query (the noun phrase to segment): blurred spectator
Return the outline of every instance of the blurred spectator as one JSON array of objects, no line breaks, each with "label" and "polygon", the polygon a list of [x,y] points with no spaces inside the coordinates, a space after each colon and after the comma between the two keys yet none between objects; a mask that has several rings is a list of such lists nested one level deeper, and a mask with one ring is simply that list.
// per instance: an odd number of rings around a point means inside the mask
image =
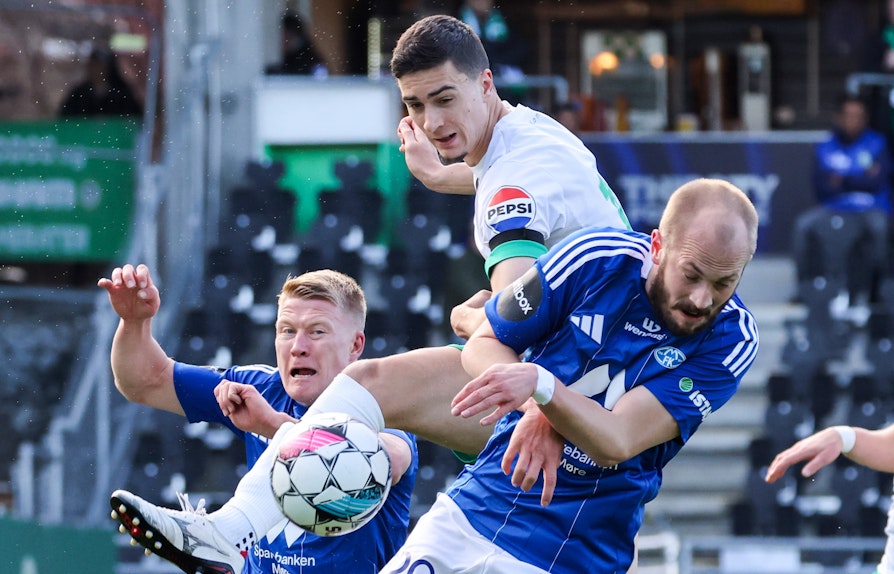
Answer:
[{"label": "blurred spectator", "polygon": [[85,79],[74,87],[64,99],[58,114],[63,117],[94,116],[142,116],[142,106],[119,71],[116,55],[113,52],[97,48],[91,52],[86,64]]},{"label": "blurred spectator", "polygon": [[582,114],[583,106],[579,101],[570,100],[557,106],[554,115],[555,119],[570,131],[576,135],[580,134],[582,122]]},{"label": "blurred spectator", "polygon": [[523,43],[511,35],[509,28],[501,12],[494,4],[494,0],[465,0],[459,10],[459,19],[469,25],[479,37],[489,57],[491,69],[495,75],[503,78],[511,83],[523,80],[523,65],[526,54],[526,49]]},{"label": "blurred spectator", "polygon": [[831,137],[816,147],[815,188],[819,202],[832,209],[853,211],[876,208],[891,213],[890,193],[891,161],[885,136],[868,126],[868,113],[866,105],[859,97],[847,95],[840,98],[833,131]]},{"label": "blurred spectator", "polygon": [[891,161],[885,136],[868,127],[868,114],[865,102],[857,96],[845,95],[840,97],[833,130],[830,137],[816,146],[814,180],[816,197],[820,205],[800,214],[797,219],[792,251],[796,262],[799,282],[842,271],[828,260],[826,249],[820,247],[824,242],[823,226],[835,212],[863,213],[861,237],[850,248],[844,272],[848,292],[854,297],[868,296],[870,301],[876,301],[879,294],[878,290],[884,270],[887,248],[882,244],[889,240],[886,221],[891,211],[890,189]]},{"label": "blurred spectator", "polygon": [[292,13],[287,13],[282,17],[281,44],[281,59],[280,63],[266,67],[265,73],[271,75],[312,75],[318,77],[324,77],[328,76],[328,70],[323,59],[316,50],[305,25],[299,15]]}]

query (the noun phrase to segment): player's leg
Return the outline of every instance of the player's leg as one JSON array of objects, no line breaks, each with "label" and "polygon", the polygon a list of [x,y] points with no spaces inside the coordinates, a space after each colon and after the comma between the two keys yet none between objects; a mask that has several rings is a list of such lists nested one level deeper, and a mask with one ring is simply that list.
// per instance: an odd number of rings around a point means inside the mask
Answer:
[{"label": "player's leg", "polygon": [[279,445],[294,423],[286,423],[281,426],[257,461],[239,482],[232,498],[219,509],[211,514],[205,514],[202,501],[197,509],[193,509],[185,497],[180,498],[183,509],[179,511],[157,506],[127,491],[116,490],[111,496],[112,515],[134,539],[150,551],[175,564],[187,573],[200,571],[238,574],[242,570],[245,554],[259,537],[285,518],[275,500],[270,479],[270,472]]},{"label": "player's leg", "polygon": [[127,491],[117,490],[111,496],[112,518],[120,522],[119,531],[127,533],[150,552],[174,564],[187,573],[205,572],[220,574],[239,574],[242,570],[248,547],[239,548],[228,540],[205,515],[202,501],[195,509],[185,497],[181,498],[182,510],[173,510],[157,506]]},{"label": "player's leg", "polygon": [[470,379],[460,363],[460,349],[450,346],[418,349],[382,358],[357,361],[346,368],[313,404],[307,413],[326,412],[343,412],[361,420],[380,430],[382,425],[407,431],[427,440],[461,452],[476,454],[483,448],[492,432],[492,426],[482,427],[477,418],[467,419],[453,416],[450,411],[452,399]]}]

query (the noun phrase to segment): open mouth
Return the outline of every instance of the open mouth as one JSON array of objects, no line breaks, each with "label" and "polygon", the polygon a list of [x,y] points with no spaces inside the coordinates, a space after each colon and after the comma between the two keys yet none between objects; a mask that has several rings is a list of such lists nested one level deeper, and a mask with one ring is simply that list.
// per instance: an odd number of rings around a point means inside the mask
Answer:
[{"label": "open mouth", "polygon": [[308,368],[294,368],[290,370],[290,377],[309,377],[314,375],[318,372],[316,370]]},{"label": "open mouth", "polygon": [[456,134],[455,133],[444,137],[436,138],[435,139],[436,142],[442,145],[446,145],[453,141],[454,137],[455,139]]}]

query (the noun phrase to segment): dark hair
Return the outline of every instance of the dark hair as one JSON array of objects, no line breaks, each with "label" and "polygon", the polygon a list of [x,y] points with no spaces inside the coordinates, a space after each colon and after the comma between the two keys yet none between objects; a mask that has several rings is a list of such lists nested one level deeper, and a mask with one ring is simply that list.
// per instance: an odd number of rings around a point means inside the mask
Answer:
[{"label": "dark hair", "polygon": [[858,95],[846,92],[839,95],[836,100],[837,108],[839,111],[843,109],[845,105],[851,103],[855,103],[861,105],[864,109],[868,109],[867,103],[865,99]]},{"label": "dark hair", "polygon": [[392,56],[390,65],[393,76],[398,79],[407,74],[437,67],[449,61],[461,72],[470,78],[477,78],[480,73],[489,67],[488,58],[479,38],[469,26],[454,17],[443,15],[435,15],[421,19],[408,28],[398,40]]}]

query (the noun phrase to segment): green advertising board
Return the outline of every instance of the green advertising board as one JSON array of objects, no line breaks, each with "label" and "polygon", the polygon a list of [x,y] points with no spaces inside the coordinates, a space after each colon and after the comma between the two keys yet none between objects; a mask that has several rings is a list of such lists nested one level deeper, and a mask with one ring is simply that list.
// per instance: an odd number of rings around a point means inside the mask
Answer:
[{"label": "green advertising board", "polygon": [[57,121],[0,123],[0,262],[37,261],[46,262],[69,261],[102,261],[114,259],[126,242],[131,225],[135,184],[135,141],[140,127],[138,121],[123,119],[74,119]]},{"label": "green advertising board", "polygon": [[114,540],[115,533],[110,530],[86,529],[58,526],[50,526],[0,517],[0,572],[11,574],[114,574],[117,552]]},{"label": "green advertising board", "polygon": [[269,145],[264,148],[266,158],[273,161],[282,161],[286,170],[279,184],[296,195],[299,207],[296,213],[295,229],[300,233],[306,232],[318,214],[317,198],[320,192],[327,189],[338,189],[341,185],[335,174],[335,166],[340,161],[370,161],[374,167],[371,184],[384,196],[382,220],[383,235],[380,239],[387,243],[390,239],[390,231],[404,212],[403,199],[410,180],[410,175],[397,143],[376,144],[323,144]]}]

